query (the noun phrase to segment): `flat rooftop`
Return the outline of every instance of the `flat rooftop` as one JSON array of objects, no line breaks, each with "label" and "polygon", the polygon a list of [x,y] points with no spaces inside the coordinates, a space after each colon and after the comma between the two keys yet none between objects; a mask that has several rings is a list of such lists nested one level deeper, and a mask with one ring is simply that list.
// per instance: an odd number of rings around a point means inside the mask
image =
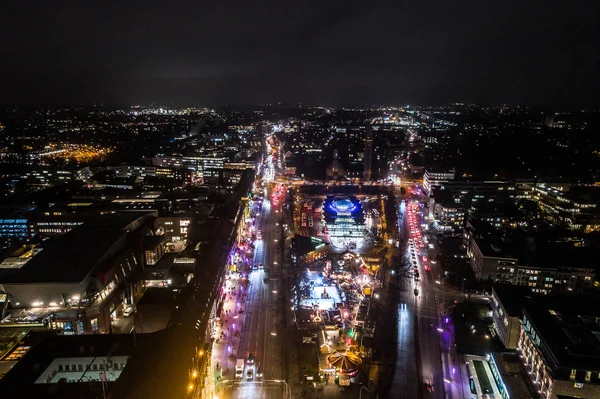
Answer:
[{"label": "flat rooftop", "polygon": [[146,250],[153,250],[157,247],[158,247],[161,242],[165,241],[165,236],[159,235],[161,236],[148,236],[148,235],[143,237],[143,249]]},{"label": "flat rooftop", "polygon": [[[82,361],[109,356],[116,360],[122,357],[130,357],[137,351],[136,346],[142,344],[151,338],[153,334],[139,334],[135,337],[131,334],[93,335],[57,335],[45,333],[31,333],[23,339],[23,343],[28,349],[21,359],[9,369],[0,381],[0,391],[3,397],[11,397],[27,398],[31,397],[60,398],[71,398],[96,397],[102,394],[102,388],[99,382],[93,383],[88,382],[58,383],[40,384],[38,380],[50,366],[58,361],[71,359],[75,361]],[[109,392],[113,384],[107,384],[106,388]]]},{"label": "flat rooftop", "polygon": [[494,284],[493,289],[507,314],[512,317],[521,317],[523,307],[527,304],[528,300],[532,298],[531,288],[527,286],[520,286],[505,284]]},{"label": "flat rooftop", "polygon": [[128,214],[113,214],[99,216],[89,220],[64,235],[49,240],[38,246],[42,250],[10,277],[9,283],[48,283],[53,282],[76,283],[83,281],[102,258],[121,237],[126,234],[128,228],[133,230],[138,226],[134,223],[146,215]]},{"label": "flat rooftop", "polygon": [[593,297],[575,295],[573,296],[549,297],[532,301],[524,307],[524,312],[540,336],[545,345],[552,353],[562,367],[600,371],[600,300]]},{"label": "flat rooftop", "polygon": [[476,238],[475,240],[478,246],[482,253],[485,257],[504,258],[517,259],[517,257],[507,251],[506,245],[499,240],[494,239],[482,238]]}]

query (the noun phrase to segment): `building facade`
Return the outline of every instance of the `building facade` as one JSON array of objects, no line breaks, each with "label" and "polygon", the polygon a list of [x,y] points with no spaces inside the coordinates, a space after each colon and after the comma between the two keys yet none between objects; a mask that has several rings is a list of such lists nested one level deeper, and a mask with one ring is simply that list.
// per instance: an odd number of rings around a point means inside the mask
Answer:
[{"label": "building facade", "polygon": [[517,350],[522,362],[531,380],[541,398],[546,399],[575,398],[600,398],[600,354],[595,333],[600,315],[596,309],[589,312],[582,311],[582,306],[565,307],[570,301],[562,299],[563,305],[555,303],[538,304],[534,306],[526,306],[521,317],[521,326]]},{"label": "building facade", "polygon": [[27,262],[19,266],[1,286],[14,309],[12,316],[18,324],[19,314],[31,309],[42,316],[40,322],[45,323],[49,328],[61,330],[71,334],[90,333],[107,333],[113,331],[113,321],[120,317],[124,308],[132,305],[136,295],[142,287],[142,244],[144,236],[152,232],[154,216],[150,214],[141,215],[133,213],[104,215],[87,221],[64,235],[50,239],[35,248],[35,252]]},{"label": "building facade", "polygon": [[431,195],[433,187],[438,187],[442,184],[455,179],[455,171],[454,169],[447,171],[435,171],[426,169],[423,176],[423,190],[427,196]]}]

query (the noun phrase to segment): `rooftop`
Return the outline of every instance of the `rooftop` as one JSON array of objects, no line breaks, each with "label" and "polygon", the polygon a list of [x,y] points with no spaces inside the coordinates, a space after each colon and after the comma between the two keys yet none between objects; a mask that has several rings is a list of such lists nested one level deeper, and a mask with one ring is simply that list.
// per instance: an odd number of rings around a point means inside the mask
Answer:
[{"label": "rooftop", "polygon": [[147,215],[133,214],[113,214],[100,216],[87,221],[82,225],[61,236],[48,240],[39,246],[42,250],[10,277],[10,283],[37,283],[60,282],[75,283],[83,281],[98,263],[105,258],[108,251],[130,231],[138,228]]},{"label": "rooftop", "polygon": [[160,236],[156,235],[145,235],[143,239],[143,249],[146,250],[153,250],[157,247],[158,247],[161,242],[165,241],[165,236],[161,235]]},{"label": "rooftop", "polygon": [[496,239],[480,238],[476,238],[475,240],[482,254],[487,257],[517,259],[517,257],[507,251],[506,245],[501,241]]},{"label": "rooftop", "polygon": [[138,303],[138,306],[145,305],[151,305],[170,306],[176,304],[180,293],[179,290],[175,290],[170,288],[165,288],[151,287],[147,288],[144,294]]},{"label": "rooftop", "polygon": [[560,297],[545,297],[541,300],[532,301],[524,307],[524,312],[544,343],[544,347],[551,351],[559,366],[570,368],[590,370],[600,372],[600,300],[589,296],[562,296]]},{"label": "rooftop", "polygon": [[[136,350],[134,336],[130,334],[59,336],[47,333],[30,333],[22,342],[30,348],[25,354],[20,361],[15,364],[0,381],[0,390],[3,398],[16,397],[21,398],[25,397],[68,398],[95,397],[99,389],[100,397],[103,390],[100,385],[87,382],[39,384],[35,382],[56,359],[87,359],[110,356],[112,357],[133,355]],[[136,339],[140,345],[153,334],[137,335]],[[110,390],[110,384],[106,387]]]},{"label": "rooftop", "polygon": [[493,286],[493,290],[498,298],[507,314],[511,317],[520,317],[522,313],[522,310],[525,305],[532,296],[530,287],[505,284],[497,284]]}]

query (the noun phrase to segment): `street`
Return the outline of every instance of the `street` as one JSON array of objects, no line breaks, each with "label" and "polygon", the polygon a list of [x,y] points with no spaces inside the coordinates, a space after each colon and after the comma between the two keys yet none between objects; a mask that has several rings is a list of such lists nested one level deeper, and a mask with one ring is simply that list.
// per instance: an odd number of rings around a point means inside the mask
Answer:
[{"label": "street", "polygon": [[[213,363],[220,366],[216,368],[217,380],[217,393],[222,392],[227,398],[280,398],[287,392],[283,377],[282,342],[284,338],[280,331],[283,327],[279,297],[282,288],[276,258],[276,248],[279,235],[278,217],[280,205],[273,205],[266,194],[260,207],[255,201],[253,210],[256,214],[254,229],[257,238],[254,242],[254,253],[247,270],[247,279],[230,276],[228,280],[227,288],[228,297],[223,308],[224,323],[221,336],[223,340],[214,350]],[[235,373],[237,359],[242,359],[244,363],[242,378],[236,378]],[[273,167],[267,167],[264,173],[264,182],[272,179]],[[249,358],[249,354],[253,354],[253,364]]]},{"label": "street", "polygon": [[[283,375],[281,364],[281,341],[282,337],[277,334],[281,326],[277,298],[280,281],[274,280],[264,282],[265,274],[264,268],[249,272],[249,280],[242,325],[240,343],[237,354],[237,359],[246,359],[251,352],[255,354],[255,369],[261,366],[266,380],[282,379]],[[262,230],[262,240],[256,240],[255,252],[253,263],[257,265],[261,263],[273,273],[275,258],[275,241],[278,234],[276,223],[277,214],[266,197],[263,201],[262,211],[258,223],[258,228]]]},{"label": "street", "polygon": [[[423,261],[423,256],[428,252],[420,247],[421,238],[418,232],[422,217],[415,206],[411,213],[410,204],[400,204],[399,209],[399,237],[402,241],[401,247],[406,248],[407,253],[406,262],[415,266],[420,279],[404,278],[400,284],[400,304],[398,312],[398,333],[396,369],[391,392],[399,393],[403,397],[463,398],[465,380],[460,378],[467,373],[456,354],[453,342],[453,330],[451,325],[441,312],[441,305],[444,301],[458,299],[461,294],[443,289],[439,281],[434,280],[439,265],[431,265],[429,261]],[[408,239],[414,240],[413,247],[408,244]]]}]

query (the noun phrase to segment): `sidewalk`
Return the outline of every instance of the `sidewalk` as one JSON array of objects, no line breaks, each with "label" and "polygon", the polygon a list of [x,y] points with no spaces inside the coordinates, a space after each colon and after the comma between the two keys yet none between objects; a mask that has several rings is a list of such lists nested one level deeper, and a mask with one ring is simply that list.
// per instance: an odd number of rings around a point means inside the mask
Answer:
[{"label": "sidewalk", "polygon": [[218,338],[213,342],[212,357],[212,362],[215,367],[214,372],[215,383],[222,379],[235,379],[235,365],[237,358],[237,348],[239,344],[240,335],[236,336],[235,332],[240,330],[242,319],[239,319],[236,309],[236,305],[238,300],[245,291],[237,278],[230,277],[226,281],[226,287],[225,291],[227,296],[221,313],[221,323],[217,330],[215,336]]}]

